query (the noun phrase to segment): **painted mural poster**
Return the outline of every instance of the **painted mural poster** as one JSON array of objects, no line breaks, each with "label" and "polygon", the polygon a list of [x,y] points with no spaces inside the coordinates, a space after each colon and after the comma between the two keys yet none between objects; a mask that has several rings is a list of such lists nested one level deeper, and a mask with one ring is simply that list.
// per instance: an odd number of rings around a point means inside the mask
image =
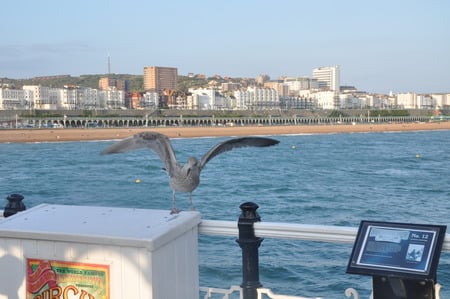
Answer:
[{"label": "painted mural poster", "polygon": [[72,262],[35,259],[27,259],[27,299],[109,299],[109,265],[91,264]]}]

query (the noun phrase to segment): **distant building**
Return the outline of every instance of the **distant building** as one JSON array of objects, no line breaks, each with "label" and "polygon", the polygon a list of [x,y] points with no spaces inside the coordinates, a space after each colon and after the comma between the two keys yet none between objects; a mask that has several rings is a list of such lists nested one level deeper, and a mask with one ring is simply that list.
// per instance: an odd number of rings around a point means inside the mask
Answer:
[{"label": "distant building", "polygon": [[436,104],[436,100],[430,95],[426,94],[424,95],[417,95],[418,110],[419,109],[433,109],[437,106]]},{"label": "distant building", "polygon": [[288,92],[289,96],[298,96],[302,93],[300,92],[307,90],[318,89],[319,85],[317,79],[313,79],[305,77],[287,77],[285,78],[284,79],[284,83],[287,87],[288,85],[289,90]]},{"label": "distant building", "polygon": [[401,93],[397,94],[397,101],[396,105],[400,108],[407,109],[418,109],[420,105],[419,106],[417,95],[418,94],[409,92],[407,93]]},{"label": "distant building", "polygon": [[165,90],[170,90],[174,91],[177,90],[178,80],[178,72],[177,68],[169,67],[165,67],[149,66],[144,68],[144,91],[151,91],[162,92]]},{"label": "distant building", "polygon": [[290,90],[288,85],[282,82],[276,81],[268,81],[270,82],[265,82],[264,85],[265,88],[271,88],[277,90],[279,97],[283,97],[281,98],[287,97],[289,96],[289,92]]},{"label": "distant building", "polygon": [[99,91],[98,89],[88,88],[83,88],[81,89],[80,90],[80,103],[82,108],[85,109],[90,110],[101,109],[102,107],[100,101],[99,95]]},{"label": "distant building", "polygon": [[311,93],[310,96],[313,99],[316,106],[317,107],[321,109],[338,109],[340,105],[339,104],[339,98],[336,98],[336,93],[333,91],[318,91],[320,92]]},{"label": "distant building", "polygon": [[258,85],[263,86],[264,84],[265,83],[269,81],[270,79],[270,77],[268,75],[264,74],[260,74],[256,80],[256,81]]},{"label": "distant building", "polygon": [[431,94],[432,97],[435,103],[435,106],[440,108],[449,109],[450,107],[450,94],[446,94],[444,93],[440,94],[436,93],[437,94]]},{"label": "distant building", "polygon": [[125,80],[112,78],[108,77],[102,77],[99,81],[99,89],[102,90],[112,90],[110,89],[122,90],[127,91],[128,89],[127,83]]},{"label": "distant building", "polygon": [[268,109],[279,108],[280,102],[278,93],[276,89],[270,88],[261,88],[251,87],[246,90],[235,91],[234,96],[236,100],[235,104],[237,109],[252,110],[257,110]]},{"label": "distant building", "polygon": [[[375,106],[373,105],[378,105],[377,100],[376,98],[368,96],[365,92],[361,92],[353,91],[355,92],[348,91],[347,92],[341,93],[340,92],[339,98],[340,106],[337,108],[344,109],[355,109],[370,108]],[[379,108],[381,107],[376,107]]]},{"label": "distant building", "polygon": [[31,91],[33,96],[32,101],[34,104],[35,109],[51,110],[55,110],[62,109],[62,103],[61,92],[60,94],[61,89],[57,88],[53,88],[39,85],[24,85],[23,90]]},{"label": "distant building", "polygon": [[159,103],[160,107],[165,107],[172,108],[176,106],[175,93],[178,87],[178,72],[177,68],[169,67],[165,67],[149,66],[144,68],[144,89],[147,93],[147,91],[156,92],[161,95]]},{"label": "distant building", "polygon": [[320,90],[324,90],[334,91],[339,94],[340,88],[340,68],[337,64],[337,66],[331,67],[321,67],[313,69],[313,74],[312,78],[317,79],[319,87]]},{"label": "distant building", "polygon": [[189,102],[188,103],[188,108],[191,109],[207,110],[211,110],[216,108],[216,102],[215,100],[216,92],[214,88],[190,88],[189,91],[191,94],[191,98]]},{"label": "distant building", "polygon": [[401,108],[408,109],[427,109],[444,108],[448,108],[450,105],[450,94],[417,94],[414,92],[409,92],[407,93],[398,93],[396,96],[396,105]]},{"label": "distant building", "polygon": [[105,91],[99,91],[98,95],[101,106],[102,107],[109,109],[121,109],[125,107],[125,92],[121,90],[109,90]]},{"label": "distant building", "polygon": [[125,92],[121,90],[110,90],[100,91],[95,89],[74,87],[68,86],[64,88],[53,88],[37,85],[26,85],[22,87],[24,91],[28,91],[29,99],[30,104],[34,109],[49,110],[63,110],[86,109],[120,109],[124,107]]},{"label": "distant building", "polygon": [[241,87],[241,84],[239,83],[235,83],[230,82],[226,83],[222,83],[221,88],[222,92],[231,92],[237,90]]},{"label": "distant building", "polygon": [[125,107],[129,109],[142,109],[140,105],[141,99],[142,99],[142,95],[138,92],[133,92],[129,94],[129,95],[125,100]]},{"label": "distant building", "polygon": [[61,102],[61,105],[60,105],[62,109],[73,110],[82,108],[81,107],[80,102],[80,98],[79,87],[77,86],[68,86],[68,85],[63,88],[59,90]]},{"label": "distant building", "polygon": [[154,109],[158,107],[159,105],[159,100],[160,98],[158,93],[156,92],[152,92],[148,91],[143,94],[141,100],[140,98],[139,108],[144,109]]},{"label": "distant building", "polygon": [[30,109],[34,108],[33,96],[33,92],[29,90],[25,90],[5,88],[0,88],[0,110],[11,110]]}]

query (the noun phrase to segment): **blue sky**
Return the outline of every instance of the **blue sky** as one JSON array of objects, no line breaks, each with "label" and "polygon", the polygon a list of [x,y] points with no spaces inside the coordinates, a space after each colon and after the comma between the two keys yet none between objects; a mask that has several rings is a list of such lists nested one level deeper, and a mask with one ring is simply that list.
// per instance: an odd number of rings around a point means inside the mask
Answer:
[{"label": "blue sky", "polygon": [[143,74],[143,66],[177,66],[180,76],[189,73],[238,77],[256,77],[260,74],[267,74],[273,79],[283,76],[311,76],[314,67],[341,65],[341,85],[352,85],[369,92],[450,92],[450,0],[379,0],[375,1],[339,0],[305,1],[301,0],[257,1],[248,0],[206,1],[93,0],[64,1],[58,0],[17,0],[1,2],[0,77],[17,78],[66,74],[77,76],[84,74],[103,74],[108,72],[108,54],[111,59],[112,73]]}]

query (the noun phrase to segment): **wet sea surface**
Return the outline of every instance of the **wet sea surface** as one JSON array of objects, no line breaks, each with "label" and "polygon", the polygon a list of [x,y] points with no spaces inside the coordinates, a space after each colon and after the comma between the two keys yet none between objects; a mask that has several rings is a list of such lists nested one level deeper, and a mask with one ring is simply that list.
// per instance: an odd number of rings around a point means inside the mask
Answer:
[{"label": "wet sea surface", "polygon": [[[237,221],[240,213],[239,204],[249,201],[257,202],[262,221],[286,222],[357,227],[361,220],[369,220],[448,225],[450,221],[450,131],[422,131],[418,132],[403,132],[273,136],[281,141],[279,145],[269,148],[244,148],[225,153],[211,160],[203,171],[200,185],[193,193],[194,202],[203,219],[228,220]],[[11,193],[24,194],[27,208],[43,203],[160,209],[170,209],[172,193],[160,160],[155,154],[142,150],[116,155],[100,156],[100,152],[115,141],[93,142],[0,144],[0,195],[5,199]],[[349,287],[355,287],[367,299],[371,285],[371,277],[346,274],[346,269],[353,244],[295,241],[267,238],[260,247],[260,279],[262,284],[277,293],[293,295],[345,298],[344,290]],[[199,240],[200,286],[225,288],[242,283],[240,249],[234,238],[201,235]],[[172,139],[179,161],[184,162],[190,154],[199,157],[217,143],[226,139],[220,138]],[[450,254],[443,251],[438,269],[437,279],[443,286],[441,293],[442,298],[450,297]],[[178,194],[178,206],[186,211],[189,207],[187,194]]]}]

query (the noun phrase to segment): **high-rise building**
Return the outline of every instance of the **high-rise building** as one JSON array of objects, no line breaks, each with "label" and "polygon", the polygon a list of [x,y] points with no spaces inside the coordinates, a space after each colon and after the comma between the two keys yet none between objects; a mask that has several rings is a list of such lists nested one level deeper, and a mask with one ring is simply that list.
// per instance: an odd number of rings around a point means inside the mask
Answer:
[{"label": "high-rise building", "polygon": [[313,74],[312,78],[317,80],[319,85],[319,89],[324,90],[334,91],[338,93],[339,93],[340,85],[340,68],[337,64],[337,66],[331,67],[321,67],[313,69]]},{"label": "high-rise building", "polygon": [[173,91],[177,90],[178,78],[178,73],[177,68],[169,67],[165,67],[149,66],[144,68],[144,91],[154,91],[158,92],[169,91]]}]

